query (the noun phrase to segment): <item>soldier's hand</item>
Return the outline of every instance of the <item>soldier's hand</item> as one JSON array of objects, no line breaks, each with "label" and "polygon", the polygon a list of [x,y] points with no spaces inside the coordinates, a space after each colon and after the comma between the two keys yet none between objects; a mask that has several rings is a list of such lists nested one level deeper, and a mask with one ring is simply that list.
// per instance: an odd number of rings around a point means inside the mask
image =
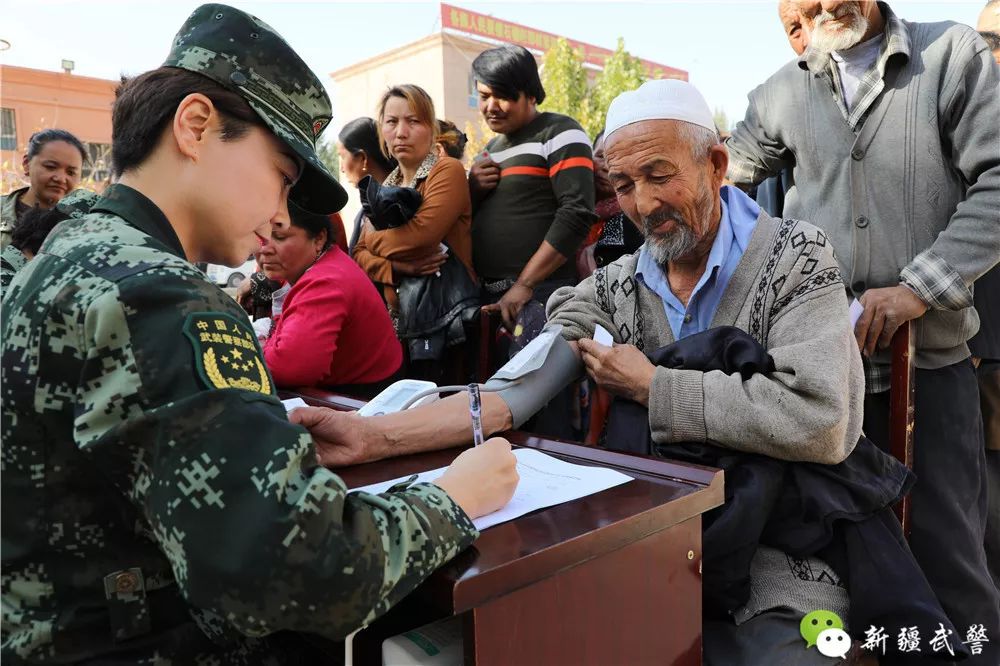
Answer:
[{"label": "soldier's hand", "polygon": [[590,377],[602,388],[615,395],[619,395],[648,406],[649,391],[655,371],[655,367],[646,356],[633,345],[625,344],[615,344],[610,348],[591,339],[582,338],[577,341],[582,360]]},{"label": "soldier's hand", "polygon": [[864,309],[855,326],[855,336],[861,352],[869,357],[875,353],[876,348],[883,349],[888,347],[895,332],[903,323],[920,317],[929,309],[925,302],[905,285],[892,287],[871,289],[864,292],[859,299]]},{"label": "soldier's hand", "polygon": [[371,449],[368,445],[369,425],[364,418],[352,412],[341,412],[333,409],[321,407],[300,407],[292,411],[288,417],[290,422],[304,426],[311,434],[316,446],[317,457],[320,464],[326,467],[338,467],[366,462],[371,459]]},{"label": "soldier's hand", "polygon": [[513,495],[519,480],[516,464],[516,458],[511,451],[511,444],[504,438],[492,438],[480,446],[468,449],[461,453],[434,483],[447,492],[454,502],[460,506],[471,519],[494,512],[507,504]]},{"label": "soldier's hand", "polygon": [[500,168],[498,164],[491,159],[487,158],[473,164],[469,173],[469,183],[471,196],[477,201],[496,188],[500,179]]}]

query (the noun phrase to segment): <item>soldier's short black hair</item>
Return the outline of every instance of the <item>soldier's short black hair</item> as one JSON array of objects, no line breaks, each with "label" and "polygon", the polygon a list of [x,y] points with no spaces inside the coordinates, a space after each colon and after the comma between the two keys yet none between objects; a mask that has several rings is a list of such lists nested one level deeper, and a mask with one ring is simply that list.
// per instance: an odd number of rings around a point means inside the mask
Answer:
[{"label": "soldier's short black hair", "polygon": [[29,139],[25,154],[26,159],[30,160],[38,154],[44,145],[54,141],[61,141],[69,144],[76,148],[81,154],[82,161],[87,162],[87,152],[81,141],[74,135],[68,131],[62,129],[50,128],[33,133]]},{"label": "soldier's short black hair", "polygon": [[171,123],[179,103],[189,94],[200,93],[209,98],[222,117],[222,129],[221,136],[223,140],[236,140],[244,136],[253,125],[266,127],[240,94],[201,74],[174,67],[161,67],[131,78],[123,77],[117,89],[112,114],[112,161],[116,177],[140,166],[154,150],[167,126]]},{"label": "soldier's short black hair", "polygon": [[523,93],[535,99],[536,103],[541,104],[545,98],[545,92],[540,80],[535,59],[527,49],[519,45],[507,44],[496,48],[487,50],[479,54],[472,63],[472,69],[476,79],[491,88],[495,96],[517,101]]},{"label": "soldier's short black hair", "polygon": [[332,225],[329,216],[308,211],[298,206],[293,202],[289,200],[288,207],[290,217],[291,225],[304,229],[310,239],[315,238],[321,231],[326,231],[326,241],[322,249],[326,250],[333,243],[334,237]]},{"label": "soldier's short black hair", "polygon": [[66,213],[55,208],[47,209],[36,206],[26,212],[11,232],[11,245],[20,250],[29,250],[33,255],[37,254],[42,244],[54,227],[61,222],[71,218]]},{"label": "soldier's short black hair", "polygon": [[979,34],[986,42],[991,52],[994,52],[1000,49],[1000,34],[990,31],[980,31]]}]

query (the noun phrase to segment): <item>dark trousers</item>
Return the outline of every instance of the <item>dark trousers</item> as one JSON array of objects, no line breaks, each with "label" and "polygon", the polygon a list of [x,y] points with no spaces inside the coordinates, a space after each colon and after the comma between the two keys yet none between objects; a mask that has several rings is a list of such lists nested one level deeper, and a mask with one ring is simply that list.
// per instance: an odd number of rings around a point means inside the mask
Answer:
[{"label": "dark trousers", "polygon": [[[912,491],[910,547],[944,609],[961,635],[955,638],[962,643],[972,625],[984,625],[990,643],[983,645],[983,653],[971,660],[972,664],[998,664],[1000,660],[1000,596],[990,576],[983,547],[987,512],[987,485],[982,422],[976,374],[971,361],[967,360],[935,370],[917,369],[915,379],[914,469],[917,479]],[[870,439],[886,451],[889,445],[889,393],[866,395],[864,429]]]},{"label": "dark trousers", "polygon": [[984,359],[977,371],[984,427],[986,448],[987,482],[989,500],[985,542],[987,561],[995,584],[1000,588],[1000,361]]}]

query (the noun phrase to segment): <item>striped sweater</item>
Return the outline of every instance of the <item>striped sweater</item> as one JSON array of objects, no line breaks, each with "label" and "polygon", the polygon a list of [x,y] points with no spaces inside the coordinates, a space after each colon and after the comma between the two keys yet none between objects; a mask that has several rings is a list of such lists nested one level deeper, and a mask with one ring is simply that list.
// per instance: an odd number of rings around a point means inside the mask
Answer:
[{"label": "striped sweater", "polygon": [[[595,221],[592,149],[589,138],[576,121],[564,115],[543,112],[521,129],[509,135],[498,135],[486,147],[491,157],[501,168],[500,182],[494,191],[477,205],[473,217],[473,261],[477,273],[486,279],[516,278],[544,240],[569,259],[573,257]],[[576,279],[575,261],[568,261],[552,274],[552,278]]]}]

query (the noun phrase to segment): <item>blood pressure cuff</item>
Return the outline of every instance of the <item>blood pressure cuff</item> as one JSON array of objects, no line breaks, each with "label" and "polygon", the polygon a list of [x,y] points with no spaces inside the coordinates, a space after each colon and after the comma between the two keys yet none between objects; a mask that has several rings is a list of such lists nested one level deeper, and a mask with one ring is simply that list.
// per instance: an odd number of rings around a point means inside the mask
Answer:
[{"label": "blood pressure cuff", "polygon": [[484,384],[483,390],[495,392],[507,405],[511,413],[514,428],[518,428],[550,401],[558,392],[582,373],[582,363],[570,345],[561,335],[562,325],[549,326]]}]

